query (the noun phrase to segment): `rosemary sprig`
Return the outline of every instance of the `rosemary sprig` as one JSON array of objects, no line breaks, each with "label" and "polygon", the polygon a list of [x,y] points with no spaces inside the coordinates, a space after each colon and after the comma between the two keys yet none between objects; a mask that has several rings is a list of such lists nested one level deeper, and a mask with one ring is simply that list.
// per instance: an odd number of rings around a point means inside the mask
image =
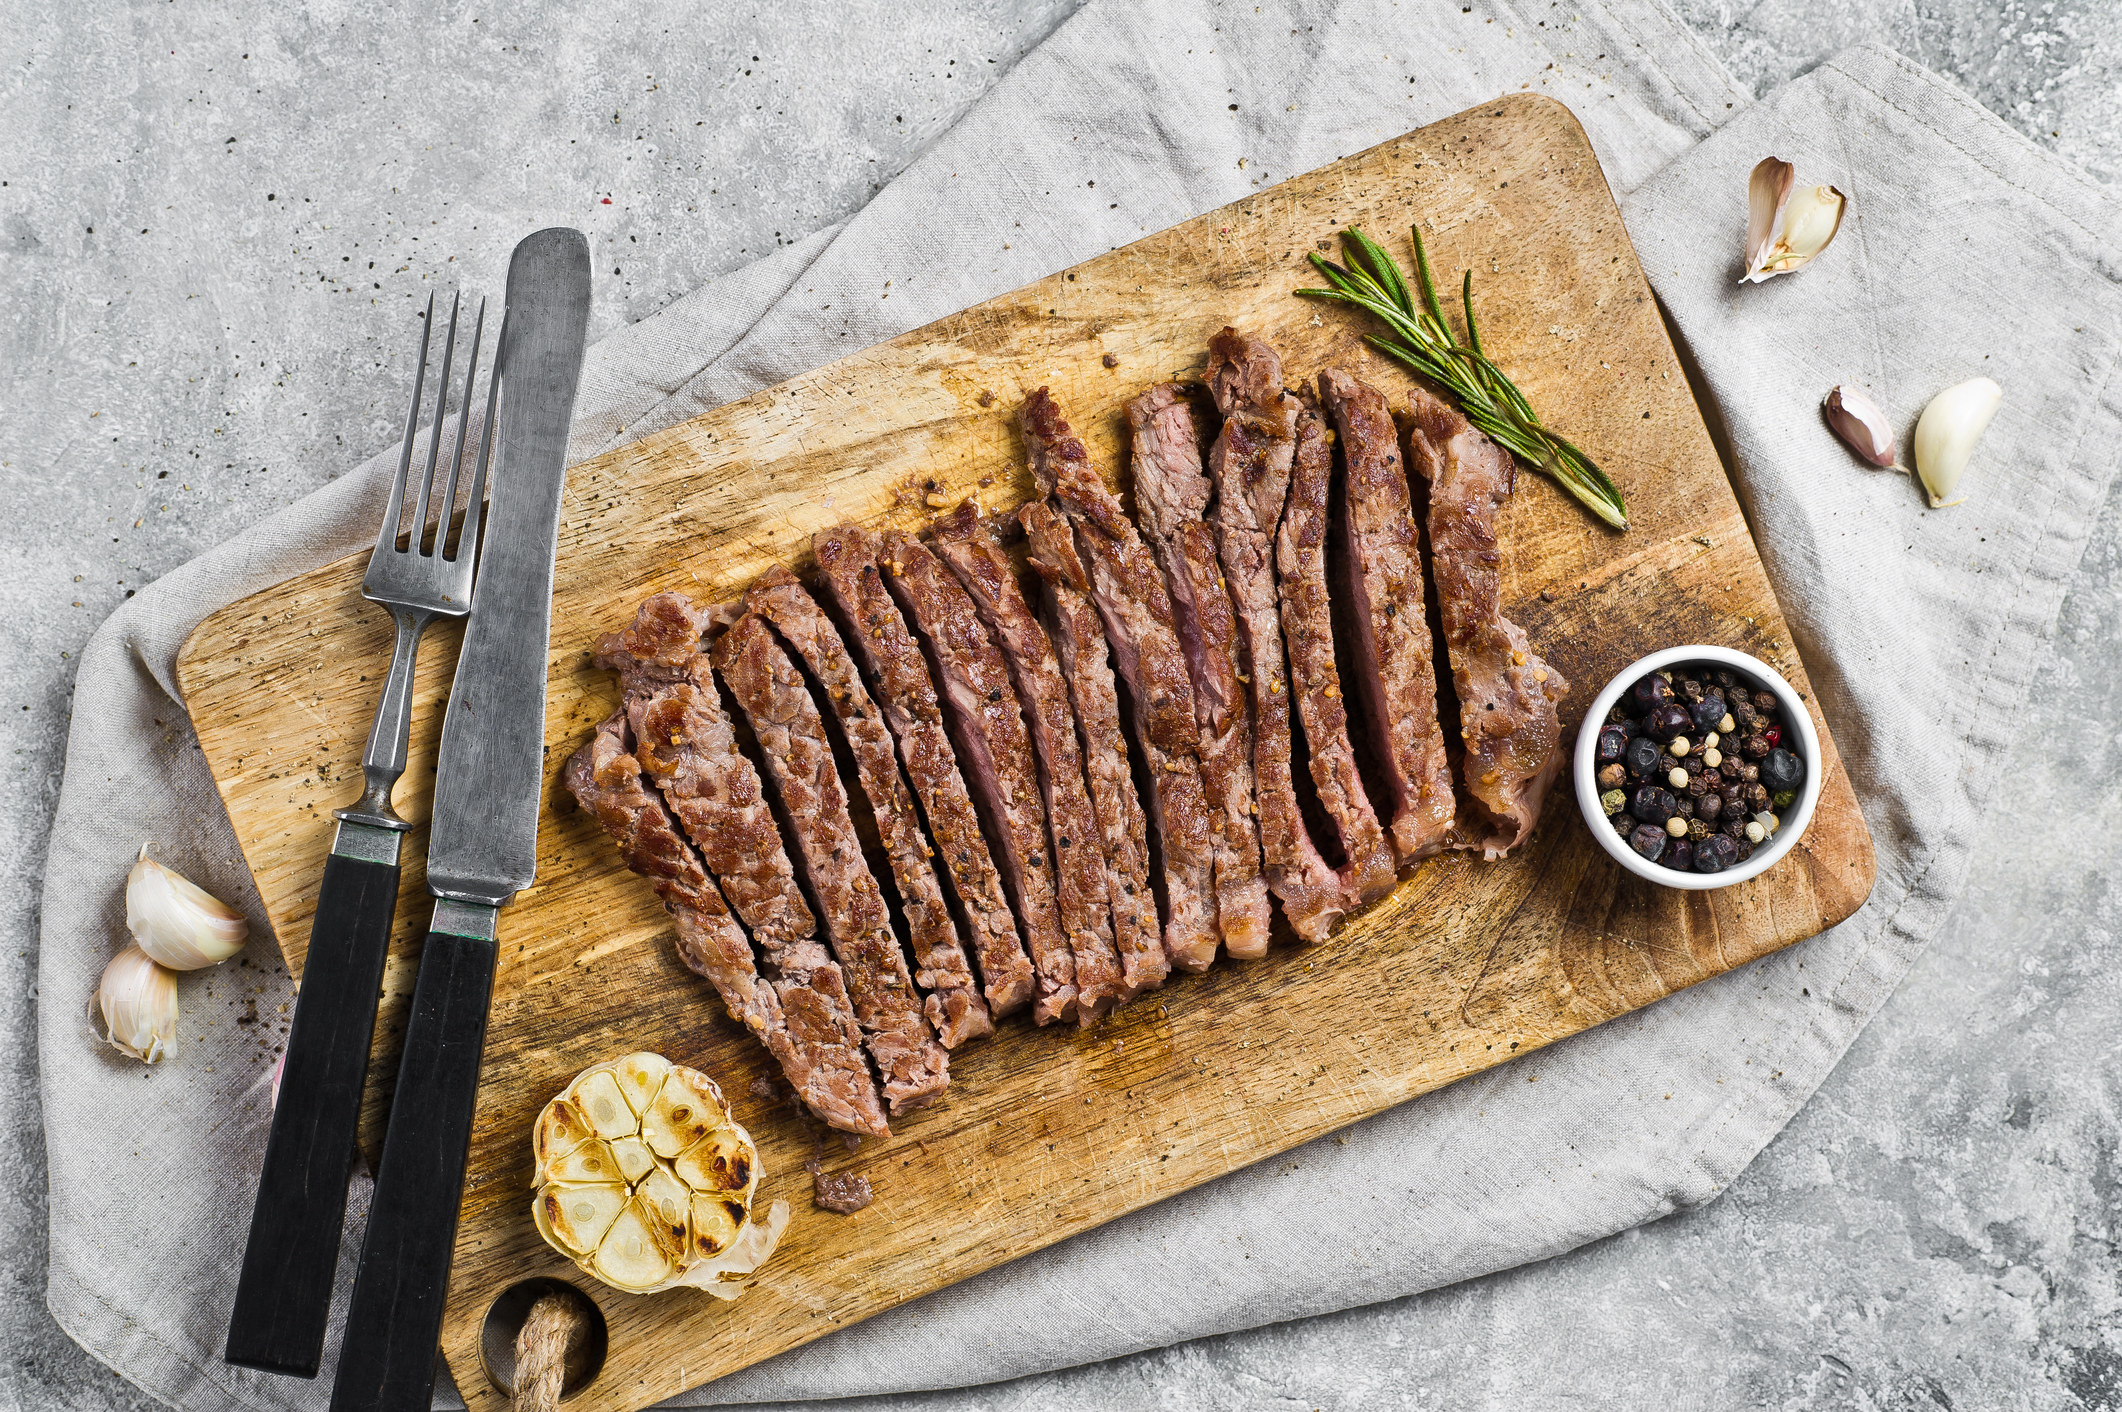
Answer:
[{"label": "rosemary sprig", "polygon": [[1627,507],[1618,486],[1584,452],[1546,427],[1514,384],[1483,352],[1472,297],[1471,271],[1461,281],[1467,341],[1461,343],[1445,320],[1418,227],[1412,233],[1420,296],[1419,305],[1390,254],[1353,226],[1342,233],[1349,250],[1345,266],[1315,253],[1309,257],[1332,287],[1302,289],[1296,293],[1357,305],[1383,320],[1393,336],[1366,335],[1367,342],[1450,392],[1472,423],[1534,470],[1547,474],[1607,524],[1622,531],[1628,528]]}]

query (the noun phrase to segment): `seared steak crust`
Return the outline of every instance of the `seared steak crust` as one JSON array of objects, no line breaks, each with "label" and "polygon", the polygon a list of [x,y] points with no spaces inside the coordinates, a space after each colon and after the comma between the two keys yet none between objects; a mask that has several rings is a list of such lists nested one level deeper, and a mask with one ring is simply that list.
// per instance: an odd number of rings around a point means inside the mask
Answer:
[{"label": "seared steak crust", "polygon": [[768,1049],[801,1102],[831,1127],[860,1134],[889,1135],[886,1119],[852,1024],[843,1033],[833,1021],[847,1009],[837,967],[826,961],[838,1013],[813,990],[811,977],[776,976],[778,986],[759,974],[749,942],[693,848],[679,832],[660,795],[645,783],[638,759],[627,750],[628,726],[623,708],[604,722],[567,764],[563,777],[570,791],[614,839],[628,868],[651,881],[673,921],[680,960],[712,983],[732,1016]]},{"label": "seared steak crust", "polygon": [[1214,885],[1214,828],[1199,774],[1199,733],[1188,666],[1176,632],[1169,594],[1152,554],[1096,470],[1045,387],[1028,397],[1019,416],[1039,489],[1073,522],[1117,675],[1128,685],[1137,738],[1144,752],[1151,786],[1145,807],[1162,848],[1166,902],[1164,944],[1170,963],[1184,970],[1202,971],[1212,963],[1219,943]]},{"label": "seared steak crust", "polygon": [[1025,709],[1048,826],[1048,840],[1053,856],[1059,919],[1073,956],[1077,1024],[1087,1027],[1114,1006],[1123,985],[1113,939],[1105,862],[1087,790],[1073,709],[1050,640],[1025,599],[1013,567],[973,501],[968,500],[932,527],[935,552],[959,579],[1004,658]]},{"label": "seared steak crust", "polygon": [[1480,850],[1488,860],[1499,858],[1530,836],[1560,762],[1558,704],[1569,689],[1561,674],[1532,652],[1523,630],[1500,612],[1500,556],[1494,532],[1494,514],[1514,490],[1515,462],[1454,409],[1418,388],[1412,395],[1414,456],[1430,487],[1429,529],[1433,572],[1454,683],[1461,707],[1462,771],[1467,798],[1453,829],[1452,847]]},{"label": "seared steak crust", "polygon": [[1016,691],[999,650],[988,637],[968,596],[926,546],[895,532],[886,537],[882,557],[888,586],[928,646],[968,787],[986,816],[1005,888],[1014,903],[1037,978],[1033,1017],[1040,1024],[1072,1017],[1077,996],[1073,956],[1058,917],[1056,891],[1031,744]]},{"label": "seared steak crust", "polygon": [[981,999],[938,878],[913,799],[902,776],[891,733],[860,677],[839,632],[799,580],[785,566],[775,565],[746,592],[746,607],[770,622],[824,690],[856,764],[857,784],[872,811],[893,875],[916,966],[914,979],[927,994],[923,1010],[946,1048],[993,1032],[987,1007]]},{"label": "seared steak crust", "polygon": [[1344,860],[1337,872],[1350,907],[1376,901],[1391,891],[1396,877],[1392,854],[1361,782],[1348,729],[1346,703],[1333,640],[1326,567],[1332,463],[1332,447],[1316,403],[1307,392],[1299,397],[1290,493],[1275,547],[1284,632],[1296,705],[1296,722],[1307,746],[1310,773],[1321,808],[1336,831]]},{"label": "seared steak crust", "polygon": [[1330,369],[1319,376],[1320,395],[1334,418],[1341,442],[1346,476],[1344,519],[1349,561],[1346,589],[1356,629],[1356,662],[1350,676],[1366,708],[1392,803],[1388,828],[1398,868],[1405,869],[1445,848],[1456,808],[1444,738],[1437,716],[1432,637],[1427,620],[1419,544],[1397,432],[1383,396],[1344,371]]},{"label": "seared steak crust", "polygon": [[762,618],[747,612],[714,643],[713,662],[751,724],[782,801],[794,841],[824,918],[832,949],[843,967],[856,1016],[894,1116],[933,1100],[948,1085],[947,1057],[925,1018],[878,883],[867,867],[848,809],[825,728],[802,675]]},{"label": "seared steak crust", "polygon": [[879,566],[879,546],[867,532],[850,524],[817,532],[812,543],[830,597],[847,629],[844,643],[873,686],[873,699],[894,734],[902,761],[965,917],[992,1017],[1001,1018],[1024,1006],[1033,991],[1033,972],[1019,939],[1016,923],[957,762],[926,661],[884,583]]},{"label": "seared steak crust", "polygon": [[1066,520],[1043,501],[1023,505],[1018,518],[1027,535],[1030,564],[1046,585],[1045,619],[1073,705],[1092,807],[1104,850],[1114,940],[1123,977],[1122,1000],[1162,985],[1169,972],[1150,880],[1144,816],[1131,773],[1106,639],[1090,598],[1090,586]]},{"label": "seared steak crust", "polygon": [[1300,940],[1321,941],[1348,907],[1346,888],[1317,848],[1305,825],[1294,785],[1290,702],[1275,565],[1275,540],[1288,496],[1294,455],[1298,402],[1282,388],[1282,366],[1271,346],[1227,327],[1211,338],[1208,380],[1224,423],[1208,457],[1218,496],[1212,516],[1224,575],[1235,603],[1239,670],[1251,685],[1253,705],[1253,772],[1265,876]]},{"label": "seared steak crust", "polygon": [[1263,955],[1268,947],[1270,916],[1255,822],[1251,721],[1239,663],[1233,612],[1208,515],[1212,486],[1203,473],[1195,418],[1182,390],[1173,384],[1158,384],[1129,403],[1136,502],[1144,536],[1165,571],[1175,627],[1187,658],[1200,737],[1200,776],[1214,816],[1215,879],[1219,930],[1230,955],[1246,960]]}]

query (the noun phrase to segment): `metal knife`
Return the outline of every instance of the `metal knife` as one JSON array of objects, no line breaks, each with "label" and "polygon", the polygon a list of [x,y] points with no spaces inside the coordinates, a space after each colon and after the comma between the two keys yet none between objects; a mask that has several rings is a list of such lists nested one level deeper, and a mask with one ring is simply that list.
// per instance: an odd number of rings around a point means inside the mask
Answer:
[{"label": "metal knife", "polygon": [[497,374],[501,380],[497,462],[480,569],[439,747],[427,859],[428,888],[437,900],[418,970],[394,1094],[330,1402],[333,1412],[428,1412],[496,961],[497,914],[534,877],[537,828],[545,777],[543,743],[554,560],[570,424],[583,358],[590,289],[589,246],[580,231],[553,227],[525,238],[511,257]]}]

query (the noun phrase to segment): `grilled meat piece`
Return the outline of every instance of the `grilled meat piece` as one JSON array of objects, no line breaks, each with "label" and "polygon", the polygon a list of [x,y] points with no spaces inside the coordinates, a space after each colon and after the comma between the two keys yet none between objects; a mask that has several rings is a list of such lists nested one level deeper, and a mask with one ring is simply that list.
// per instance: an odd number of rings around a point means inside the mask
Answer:
[{"label": "grilled meat piece", "polygon": [[1319,376],[1320,395],[1337,425],[1345,466],[1344,525],[1348,556],[1346,591],[1356,632],[1350,675],[1373,736],[1392,807],[1387,827],[1399,869],[1406,869],[1445,848],[1456,811],[1444,736],[1438,723],[1432,637],[1427,620],[1419,542],[1396,429],[1383,396],[1344,371],[1330,369]]},{"label": "grilled meat piece", "polygon": [[926,993],[924,1011],[946,1048],[993,1033],[988,1008],[981,998],[940,883],[912,796],[903,778],[890,731],[863,683],[840,633],[799,580],[786,568],[776,564],[757,580],[745,596],[746,608],[769,621],[826,693],[856,766],[856,782],[876,821],[879,837],[889,861],[916,966],[914,979]]},{"label": "grilled meat piece", "polygon": [[1033,1019],[1042,1024],[1073,1017],[1077,995],[1073,956],[1058,919],[1056,890],[1031,745],[1018,698],[1002,656],[980,623],[973,604],[951,574],[926,547],[901,533],[886,535],[881,558],[887,585],[925,644],[969,790],[980,807],[1005,889],[1014,904],[1036,975]]},{"label": "grilled meat piece", "polygon": [[1073,706],[1092,807],[1099,826],[1106,865],[1113,934],[1123,978],[1122,1000],[1162,985],[1170,970],[1150,882],[1145,820],[1131,773],[1107,643],[1090,598],[1090,586],[1067,521],[1043,501],[1023,505],[1018,518],[1027,535],[1030,565],[1046,584],[1044,617]]},{"label": "grilled meat piece", "polygon": [[1255,822],[1251,722],[1239,663],[1233,610],[1218,560],[1215,531],[1207,521],[1212,485],[1203,473],[1197,428],[1190,403],[1177,385],[1159,384],[1129,403],[1136,504],[1142,533],[1164,570],[1175,627],[1187,661],[1200,740],[1200,777],[1213,817],[1218,928],[1231,956],[1249,960],[1265,954],[1269,939],[1270,913]]},{"label": "grilled meat piece", "polygon": [[844,643],[869,680],[873,700],[889,726],[968,929],[991,1015],[999,1019],[1024,1006],[1033,991],[1033,970],[1020,942],[1016,923],[957,762],[926,661],[883,582],[876,540],[857,526],[843,525],[818,532],[811,541],[829,597],[845,626]]},{"label": "grilled meat piece", "polygon": [[[594,735],[569,761],[563,776],[570,791],[614,839],[629,869],[651,880],[674,924],[680,960],[713,984],[731,1015],[768,1049],[801,1102],[831,1127],[858,1134],[889,1135],[875,1085],[851,1029],[844,1035],[831,1023],[831,1006],[809,987],[809,977],[761,977],[751,946],[694,849],[679,832],[660,795],[644,781],[639,760],[628,751],[628,724],[623,707],[598,727]],[[836,991],[840,1009],[846,1010],[845,995]]]},{"label": "grilled meat piece", "polygon": [[748,612],[715,641],[713,663],[751,724],[778,792],[834,954],[843,968],[855,1013],[894,1117],[934,1100],[948,1084],[947,1056],[924,1015],[878,882],[868,869],[851,819],[824,724],[799,670],[762,618]]},{"label": "grilled meat piece", "polygon": [[1058,917],[1073,954],[1077,1024],[1086,1027],[1112,1008],[1121,993],[1122,978],[1113,938],[1105,861],[1086,785],[1075,717],[1052,644],[1026,600],[1012,564],[974,502],[969,499],[931,528],[934,551],[958,578],[1008,666],[1029,726],[1054,866]]},{"label": "grilled meat piece", "polygon": [[1224,576],[1235,604],[1238,670],[1251,687],[1253,707],[1253,773],[1265,877],[1300,939],[1322,941],[1350,905],[1347,891],[1314,842],[1304,822],[1294,780],[1290,697],[1275,565],[1275,541],[1290,490],[1299,403],[1283,389],[1281,362],[1269,344],[1227,327],[1211,338],[1208,381],[1224,423],[1208,455],[1217,495],[1212,515]]},{"label": "grilled meat piece", "polygon": [[1307,748],[1310,776],[1323,813],[1335,830],[1342,861],[1336,871],[1351,906],[1371,903],[1390,893],[1396,877],[1392,854],[1360,779],[1348,726],[1347,704],[1336,659],[1326,569],[1332,463],[1332,446],[1316,401],[1307,392],[1299,395],[1290,494],[1275,544],[1282,620],[1296,706],[1296,722]]},{"label": "grilled meat piece", "polygon": [[1214,830],[1199,771],[1199,733],[1188,666],[1174,624],[1169,594],[1152,554],[1096,470],[1046,389],[1042,387],[1026,400],[1019,415],[1037,484],[1073,525],[1118,677],[1127,686],[1136,738],[1145,755],[1150,787],[1145,804],[1162,853],[1165,896],[1164,945],[1172,966],[1201,972],[1212,963],[1219,943],[1214,884]]},{"label": "grilled meat piece", "polygon": [[1431,487],[1428,520],[1432,565],[1446,644],[1461,712],[1462,776],[1466,796],[1453,829],[1452,847],[1479,850],[1490,860],[1502,857],[1531,834],[1562,758],[1557,705],[1569,690],[1563,676],[1532,652],[1523,630],[1500,613],[1500,561],[1493,516],[1514,490],[1515,462],[1454,409],[1419,388],[1412,394],[1414,459]]}]

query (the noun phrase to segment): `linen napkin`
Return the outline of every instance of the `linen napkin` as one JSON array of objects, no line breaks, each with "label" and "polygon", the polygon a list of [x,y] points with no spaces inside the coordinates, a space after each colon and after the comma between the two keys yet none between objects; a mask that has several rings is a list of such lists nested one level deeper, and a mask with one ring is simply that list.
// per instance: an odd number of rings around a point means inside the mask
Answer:
[{"label": "linen napkin", "polygon": [[[2045,631],[2114,458],[2115,259],[2092,232],[2117,228],[2113,203],[1937,81],[1882,54],[1863,52],[1817,72],[1707,144],[1655,179],[1630,206],[1632,232],[1699,366],[1783,599],[1881,845],[1881,883],[1866,911],[1819,941],[1361,1125],[1346,1136],[1200,1190],[704,1389],[697,1401],[826,1396],[978,1382],[1399,1295],[1550,1254],[1715,1194],[1797,1108],[1928,937],[1966,866],[1967,822],[1987,789],[1999,727],[2024,691],[2024,645]],[[593,349],[571,452],[586,456],[1401,131],[1522,85],[1555,93],[1579,112],[1618,191],[1633,189],[1747,102],[1656,0],[1590,4],[1568,23],[1493,6],[1359,0],[1219,9],[1162,1],[1090,6],[1027,58],[961,124],[859,215],[677,304]],[[382,457],[143,593],[106,624],[83,658],[66,782],[54,828],[40,959],[40,1024],[52,1190],[50,1308],[71,1334],[151,1393],[190,1408],[320,1406],[329,1388],[233,1370],[217,1361],[265,1120],[270,1057],[223,1008],[241,984],[265,1014],[289,995],[281,976],[218,972],[188,983],[179,1063],[150,1070],[100,1056],[79,1016],[120,925],[123,866],[144,832],[194,877],[261,915],[174,693],[173,656],[192,625],[221,604],[368,542],[383,484]],[[1860,360],[1860,347],[1977,348],[2014,372],[1960,511],[1928,516],[1900,482],[1859,472],[1818,427],[1813,382],[1849,325],[1873,330],[1829,380],[1863,380],[1911,415],[1938,368]],[[1812,271],[1731,297],[1745,171],[1772,140],[1812,178],[1853,190],[1860,219]],[[1907,669],[1950,695],[1964,759],[1917,763],[1872,689]],[[2019,322],[1999,330],[1924,294],[1945,253],[2010,269]],[[1245,1214],[1295,1164],[1306,1186],[1293,1223],[1258,1232]],[[1899,572],[1934,596],[1916,607],[1871,597],[1888,537]],[[156,1222],[128,1221],[124,1193],[150,1181],[166,1196]],[[1756,1058],[1739,1071],[1706,1057],[1708,1033]],[[1940,234],[1959,202],[1975,202],[1993,224]],[[1857,249],[1922,252],[1884,268],[1854,258]],[[348,1231],[358,1234],[366,1193],[357,1185]],[[1771,364],[1790,389],[1760,386]]]}]

